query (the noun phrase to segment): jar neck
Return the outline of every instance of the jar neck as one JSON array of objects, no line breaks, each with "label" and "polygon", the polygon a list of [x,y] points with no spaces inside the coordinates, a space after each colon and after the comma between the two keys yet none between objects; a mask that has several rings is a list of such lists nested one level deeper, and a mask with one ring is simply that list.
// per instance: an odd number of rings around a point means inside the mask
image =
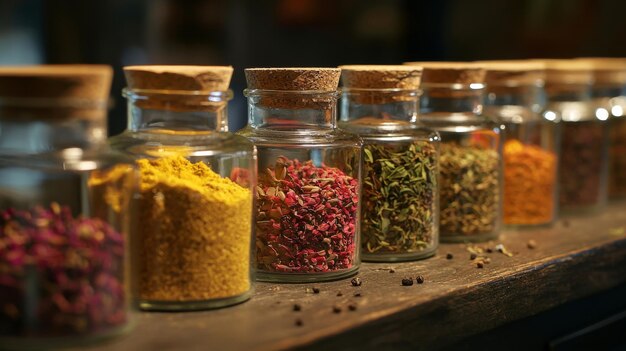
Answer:
[{"label": "jar neck", "polygon": [[601,99],[608,98],[608,99],[617,97],[622,96],[626,96],[626,85],[616,84],[594,84],[591,88],[591,97],[594,98]]},{"label": "jar neck", "polygon": [[477,83],[468,85],[456,84],[442,84],[424,83],[422,86],[423,94],[420,100],[420,115],[425,116],[431,114],[443,114],[447,113],[456,114],[478,114],[482,113],[483,103],[484,85]]},{"label": "jar neck", "polygon": [[539,112],[545,107],[546,99],[546,95],[543,86],[537,85],[506,86],[494,84],[491,84],[487,86],[484,97],[484,103],[485,109],[502,107],[507,106],[516,106],[529,109],[535,112]]},{"label": "jar neck", "polygon": [[26,99],[18,101],[0,98],[0,153],[27,154],[47,153],[67,149],[89,149],[101,147],[105,143],[107,137],[106,102],[99,102],[69,99]]},{"label": "jar neck", "polygon": [[417,122],[419,98],[420,92],[416,90],[386,89],[350,89],[344,88],[341,93],[340,114],[341,121],[346,122],[367,118],[374,120],[388,121],[409,122],[413,123]]},{"label": "jar neck", "polygon": [[166,91],[156,90],[132,90],[127,88],[122,91],[128,102],[128,119],[127,130],[134,132],[157,130],[190,131],[228,131],[227,103],[232,97],[232,91],[212,92],[207,93],[203,92]]},{"label": "jar neck", "polygon": [[548,83],[545,88],[547,99],[550,103],[567,102],[582,102],[590,100],[592,91],[591,84],[553,83]]},{"label": "jar neck", "polygon": [[281,91],[250,89],[245,89],[244,94],[248,99],[248,123],[251,128],[281,130],[297,128],[298,129],[333,129],[337,127],[337,106],[338,91]]}]

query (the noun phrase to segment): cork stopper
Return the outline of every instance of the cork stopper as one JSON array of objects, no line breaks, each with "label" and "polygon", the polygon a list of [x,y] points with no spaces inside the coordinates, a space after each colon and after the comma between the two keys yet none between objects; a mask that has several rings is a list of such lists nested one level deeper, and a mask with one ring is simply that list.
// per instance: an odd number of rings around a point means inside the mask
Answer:
[{"label": "cork stopper", "polygon": [[42,65],[38,66],[0,66],[0,115],[9,118],[30,118],[34,119],[45,118],[72,119],[70,118],[96,119],[105,118],[113,71],[111,67],[106,65]]},{"label": "cork stopper", "polygon": [[[335,93],[337,90],[341,71],[337,68],[246,68],[245,72],[248,90],[260,90],[260,97],[256,105],[271,108],[296,109],[308,108],[317,109],[326,109],[337,103],[335,94],[329,95],[323,93]],[[318,94],[298,94],[293,92],[318,92]],[[266,89],[273,92],[261,92]]]},{"label": "cork stopper", "polygon": [[208,92],[221,91],[228,91],[233,71],[232,66],[175,66],[143,65],[145,66],[128,66],[124,67],[124,71],[128,87],[134,90],[158,90],[181,91]]},{"label": "cork stopper", "polygon": [[580,60],[568,59],[541,59],[535,61],[543,62],[546,68],[545,73],[546,83],[546,87],[551,87],[555,85],[566,84],[589,84],[593,82],[592,65],[588,62]]},{"label": "cork stopper", "polygon": [[[340,67],[341,73],[342,86],[348,89],[348,95],[351,101],[362,104],[382,104],[400,101],[417,101],[416,91],[420,88],[422,68],[418,66],[386,65],[345,65]],[[367,89],[359,91],[350,91],[350,89]]]},{"label": "cork stopper", "polygon": [[576,59],[590,64],[592,68],[592,72],[594,79],[596,85],[626,85],[626,58],[614,58],[588,57],[586,58],[580,58]]},{"label": "cork stopper", "polygon": [[227,101],[209,101],[205,96],[210,93],[228,91],[233,71],[232,66],[195,66],[173,65],[145,65],[141,66],[127,66],[123,68],[127,82],[128,89],[148,97],[147,99],[135,100],[135,105],[145,109],[166,110],[178,112],[197,111],[216,111],[226,108]]},{"label": "cork stopper", "polygon": [[341,79],[344,87],[348,88],[367,89],[399,89],[414,90],[419,89],[421,80],[422,68],[418,66],[386,65],[345,65],[339,67],[341,70]]},{"label": "cork stopper", "polygon": [[485,68],[485,82],[490,91],[490,87],[505,86],[543,85],[545,78],[545,63],[539,61],[521,60],[503,60],[499,61],[477,61]]},{"label": "cork stopper", "polygon": [[485,73],[481,64],[474,62],[406,62],[405,65],[418,66],[423,66],[422,83],[427,84],[461,84],[468,85],[474,83],[481,83],[484,81]]}]

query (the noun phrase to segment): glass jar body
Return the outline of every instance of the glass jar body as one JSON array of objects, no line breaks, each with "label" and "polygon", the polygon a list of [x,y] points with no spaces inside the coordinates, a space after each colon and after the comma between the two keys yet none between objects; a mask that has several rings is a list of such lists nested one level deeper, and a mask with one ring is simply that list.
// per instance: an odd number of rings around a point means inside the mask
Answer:
[{"label": "glass jar body", "polygon": [[12,348],[39,348],[76,346],[109,338],[125,332],[132,326],[134,306],[132,302],[133,289],[130,259],[131,255],[135,209],[132,196],[136,193],[136,172],[131,161],[119,154],[106,151],[106,145],[95,141],[103,141],[106,135],[105,121],[95,121],[87,119],[63,119],[41,120],[15,119],[1,115],[0,120],[0,269],[0,300],[4,306],[0,313],[0,344]]},{"label": "glass jar body", "polygon": [[439,162],[439,134],[416,123],[418,91],[344,89],[342,99],[342,111],[340,127],[360,136],[364,141],[363,168],[363,188],[361,212],[361,251],[363,260],[377,262],[411,261],[430,257],[435,254],[439,241],[439,196],[438,192]]},{"label": "glass jar body", "polygon": [[609,123],[610,134],[609,177],[609,198],[612,200],[622,200],[626,199],[626,99],[625,94],[621,94],[622,96],[610,99],[611,111],[611,117]]},{"label": "glass jar body", "polygon": [[558,210],[558,191],[559,127],[560,117],[555,111],[545,110],[542,103],[543,89],[538,86],[526,86],[504,87],[491,86],[485,106],[485,114],[500,122],[505,128],[503,148],[503,175],[504,181],[503,204],[503,221],[506,226],[518,228],[549,225],[556,221]]},{"label": "glass jar body", "polygon": [[421,113],[420,120],[428,127],[438,132],[441,138],[439,190],[440,194],[440,202],[439,233],[441,242],[480,242],[497,238],[501,229],[502,207],[502,142],[501,131],[498,125],[482,115],[483,84],[472,84],[468,86],[439,84],[424,84],[424,95],[421,100]]},{"label": "glass jar body", "polygon": [[[223,131],[220,121],[225,120],[226,95],[212,96],[219,102],[208,108],[197,105],[199,96],[175,96],[165,93],[126,91],[129,102],[129,129],[109,141],[112,147],[134,158],[140,170],[140,192],[138,198],[140,228],[137,245],[139,306],[145,310],[161,310],[176,311],[218,308],[239,303],[248,300],[253,292],[251,261],[252,188],[256,180],[254,146],[245,139]],[[161,103],[155,108],[148,102],[158,97],[159,102],[173,100],[177,105],[189,101],[183,109],[163,107]]]},{"label": "glass jar body", "polygon": [[[238,133],[250,140],[257,146],[259,178],[255,193],[256,198],[255,221],[256,249],[256,273],[259,280],[278,282],[305,282],[335,280],[356,274],[360,266],[359,227],[361,152],[362,144],[359,138],[336,128],[336,92],[327,93],[245,91],[249,99],[250,124]],[[289,101],[289,106],[274,107],[280,95],[282,101]]]},{"label": "glass jar body", "polygon": [[441,205],[440,222],[440,237],[442,242],[478,242],[496,239],[501,229],[502,203],[502,162],[501,133],[498,126],[479,123],[474,125],[435,128],[441,136],[440,177],[440,201]]},{"label": "glass jar body", "polygon": [[583,100],[579,101],[554,101],[550,103],[549,108],[562,116],[561,155],[559,169],[559,204],[561,212],[566,214],[595,211],[603,208],[607,201],[607,185],[609,136],[608,109],[604,104],[598,101]]}]

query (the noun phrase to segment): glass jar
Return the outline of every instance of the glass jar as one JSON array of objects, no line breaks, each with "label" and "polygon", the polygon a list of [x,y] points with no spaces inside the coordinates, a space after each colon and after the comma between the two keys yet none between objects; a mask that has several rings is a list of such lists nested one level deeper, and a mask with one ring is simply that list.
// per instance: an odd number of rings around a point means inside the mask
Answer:
[{"label": "glass jar", "polygon": [[359,223],[361,156],[361,139],[337,128],[336,114],[337,86],[341,70],[333,68],[295,68],[291,69],[267,68],[245,70],[248,87],[244,92],[248,99],[249,125],[239,133],[252,141],[257,146],[259,177],[256,192],[255,228],[256,232],[256,271],[259,280],[279,282],[303,282],[333,280],[356,274],[360,264],[359,249]]},{"label": "glass jar", "polygon": [[416,66],[357,66],[341,66],[343,86],[342,90],[340,127],[361,137],[364,143],[363,186],[361,213],[361,250],[363,260],[378,262],[405,261],[426,258],[434,255],[438,246],[438,222],[439,208],[438,187],[439,137],[438,133],[420,126],[417,122],[420,78],[422,69]]},{"label": "glass jar", "polygon": [[128,101],[128,129],[121,134],[110,139],[112,147],[134,157],[140,170],[139,221],[141,225],[138,237],[138,283],[140,307],[145,310],[169,310],[174,311],[208,309],[227,306],[246,301],[253,292],[251,264],[253,187],[256,180],[254,146],[244,138],[227,132],[227,102],[233,97],[228,87],[232,73],[232,67],[178,66],[131,66],[124,68],[128,84],[123,93]]},{"label": "glass jar", "polygon": [[484,114],[494,118],[505,127],[503,150],[504,174],[503,213],[503,221],[506,226],[520,227],[548,225],[556,220],[558,208],[557,176],[558,160],[558,138],[560,117],[556,112],[545,109],[544,74],[545,65],[541,62],[521,61],[489,61],[480,63],[486,68],[486,88]]},{"label": "glass jar", "polygon": [[439,232],[441,242],[479,242],[497,238],[501,228],[502,158],[501,131],[498,125],[481,114],[484,88],[484,70],[477,64],[448,62],[432,63],[410,63],[423,67],[422,89],[423,93],[420,103],[420,119],[426,126],[439,132],[441,139],[440,170],[440,223]]},{"label": "glass jar", "polygon": [[592,66],[586,62],[574,60],[546,60],[546,90],[548,101],[548,109],[562,116],[561,154],[559,169],[563,170],[559,176],[560,208],[562,213],[585,212],[600,209],[606,204],[607,186],[606,180],[608,171],[608,132],[609,106],[606,102],[591,99],[591,85],[593,81]]},{"label": "glass jar", "polygon": [[608,195],[609,199],[626,199],[626,81],[626,59],[620,58],[582,58],[581,61],[589,63],[593,66],[594,80],[591,93],[594,105],[607,109],[610,113],[609,123],[609,156]]},{"label": "glass jar", "polygon": [[609,198],[613,200],[622,200],[626,199],[626,82],[619,95],[610,99],[611,113],[611,117],[609,122],[610,136],[610,162],[609,166],[610,170],[609,175]]},{"label": "glass jar", "polygon": [[[136,189],[134,167],[124,156],[108,151],[106,145],[106,111],[112,75],[111,67],[105,66],[24,66],[0,68],[0,342],[1,348],[24,348],[33,349],[76,346],[112,337],[128,330],[132,315],[129,252],[133,212],[132,199]],[[108,178],[115,178],[116,182],[104,183]]]}]

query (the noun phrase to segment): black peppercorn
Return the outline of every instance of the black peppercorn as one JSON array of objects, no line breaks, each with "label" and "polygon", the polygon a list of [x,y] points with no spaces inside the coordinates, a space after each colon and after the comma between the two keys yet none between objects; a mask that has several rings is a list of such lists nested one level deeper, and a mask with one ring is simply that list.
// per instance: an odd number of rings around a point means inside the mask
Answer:
[{"label": "black peppercorn", "polygon": [[338,305],[337,307],[336,305],[332,307],[332,309],[333,313],[338,314],[342,312],[342,310]]},{"label": "black peppercorn", "polygon": [[451,253],[447,253],[446,257],[448,260],[453,259],[453,254]]},{"label": "black peppercorn", "polygon": [[313,287],[312,290],[314,294],[318,294],[320,293],[320,289],[316,287]]},{"label": "black peppercorn", "polygon": [[389,269],[389,273],[395,273],[395,270],[393,269]]},{"label": "black peppercorn", "polygon": [[477,267],[478,268],[483,268],[484,266],[483,262],[478,262],[476,263]]},{"label": "black peppercorn", "polygon": [[418,275],[416,278],[416,282],[419,284],[423,284],[424,282],[424,277],[422,275]]},{"label": "black peppercorn", "polygon": [[357,309],[357,305],[355,304],[350,304],[349,303],[348,308],[351,311],[355,311]]},{"label": "black peppercorn", "polygon": [[335,295],[339,297],[343,296],[342,292],[337,292],[337,295]]},{"label": "black peppercorn", "polygon": [[361,286],[362,284],[362,282],[360,278],[356,277],[357,278],[353,278],[351,281],[352,286]]},{"label": "black peppercorn", "polygon": [[470,258],[470,260],[475,260],[477,258],[477,254],[473,253],[471,253]]},{"label": "black peppercorn", "polygon": [[297,304],[294,304],[293,307],[293,311],[301,311],[301,305]]},{"label": "black peppercorn", "polygon": [[295,325],[298,326],[303,326],[303,321],[300,319],[296,319],[295,321]]},{"label": "black peppercorn", "polygon": [[412,278],[403,278],[401,282],[403,286],[409,286],[413,285],[413,281]]}]

